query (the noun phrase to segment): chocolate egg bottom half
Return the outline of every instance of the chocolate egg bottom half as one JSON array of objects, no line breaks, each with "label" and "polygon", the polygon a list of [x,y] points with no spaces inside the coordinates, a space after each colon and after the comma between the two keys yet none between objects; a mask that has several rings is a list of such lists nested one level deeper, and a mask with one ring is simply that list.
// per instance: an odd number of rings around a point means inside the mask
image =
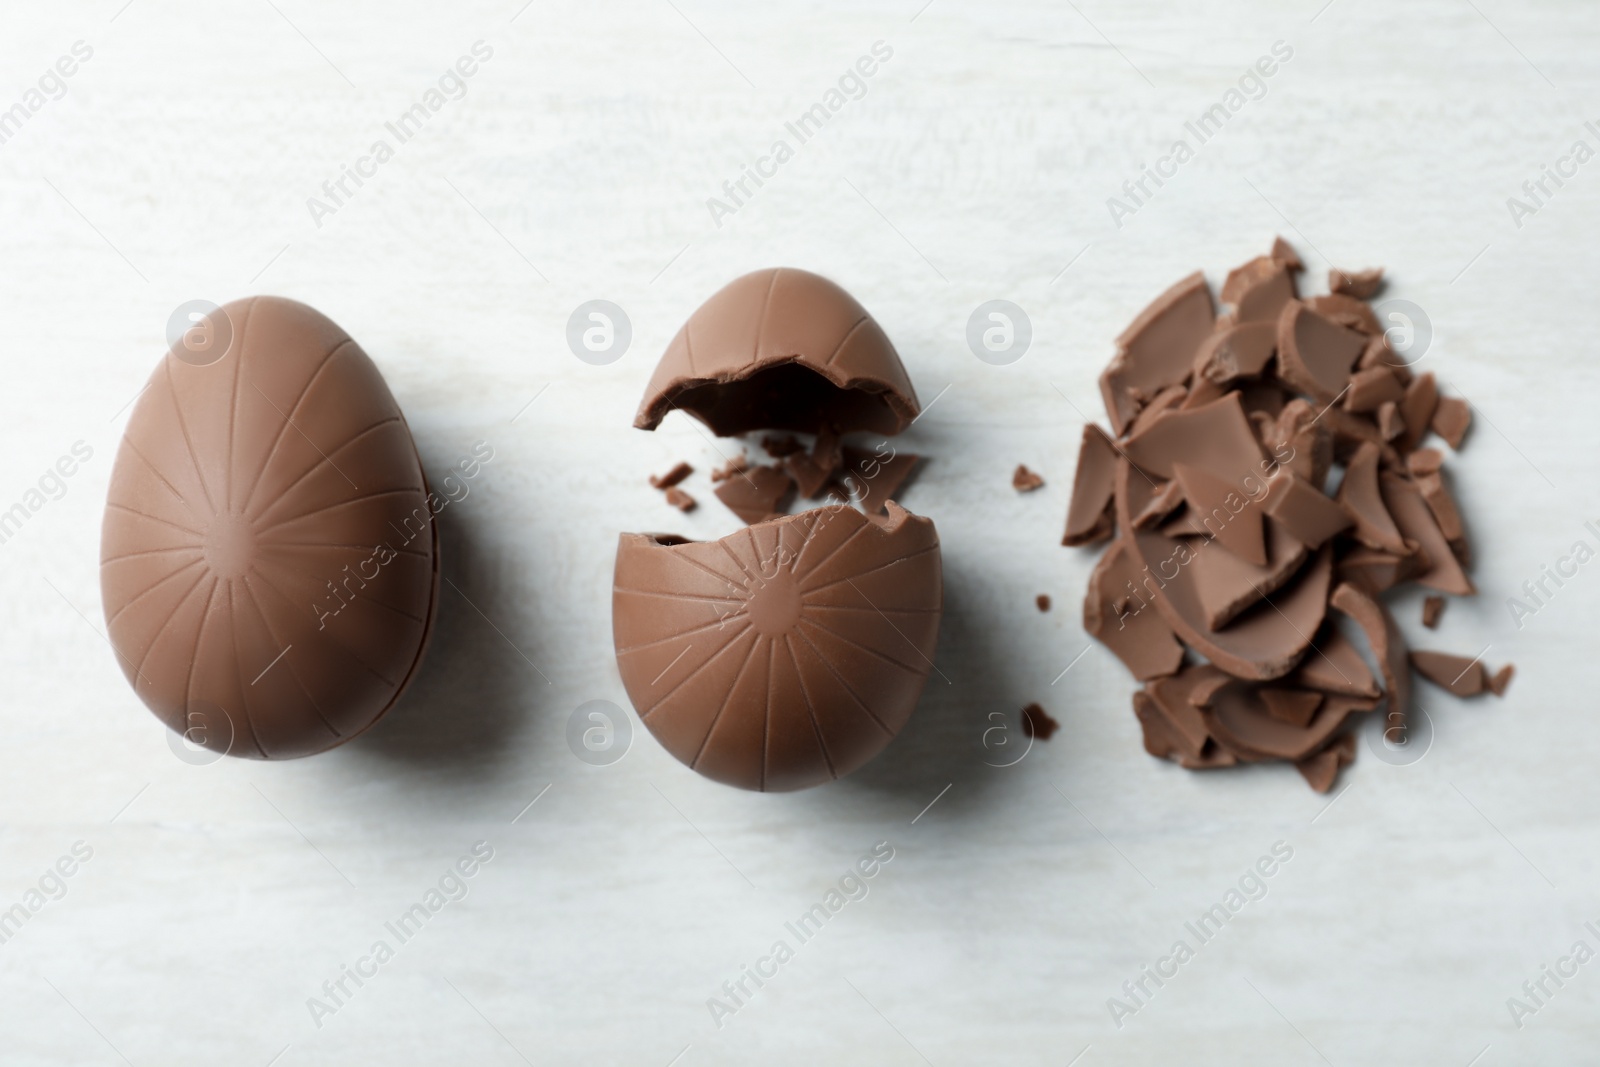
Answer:
[{"label": "chocolate egg bottom half", "polygon": [[112,473],[102,532],[102,597],[111,643],[135,693],[164,724],[196,745],[239,756],[274,760],[309,755],[336,746],[369,728],[393,705],[415,672],[432,629],[438,591],[438,545],[432,497],[405,418],[374,363],[342,329],[314,309],[286,299],[259,297],[227,304],[206,324],[230,338],[223,356],[207,361],[177,346],[159,363],[131,415]]},{"label": "chocolate egg bottom half", "polygon": [[716,542],[692,542],[666,535],[622,534],[617,555],[613,602],[614,639],[623,683],[643,723],[674,758],[711,779],[749,790],[788,791],[815,786],[855,771],[883,750],[909,720],[933,663],[943,602],[940,548],[934,524],[890,502],[886,515],[873,517],[847,506],[825,507],[756,523]]}]

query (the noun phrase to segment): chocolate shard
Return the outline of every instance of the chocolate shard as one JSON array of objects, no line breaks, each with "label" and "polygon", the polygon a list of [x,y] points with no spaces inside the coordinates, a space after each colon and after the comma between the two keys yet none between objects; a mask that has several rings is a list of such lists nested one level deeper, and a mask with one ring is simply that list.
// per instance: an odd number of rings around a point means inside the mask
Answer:
[{"label": "chocolate shard", "polygon": [[1367,343],[1361,335],[1299,302],[1286,304],[1277,322],[1277,350],[1278,372],[1283,380],[1324,403],[1331,402],[1349,386],[1352,367]]},{"label": "chocolate shard", "polygon": [[1202,760],[1210,737],[1202,715],[1194,702],[1195,694],[1208,690],[1227,678],[1222,672],[1208,665],[1188,665],[1178,674],[1146,683],[1146,691],[1152,698],[1159,713],[1165,717],[1178,754],[1193,760]]},{"label": "chocolate shard", "polygon": [[842,479],[850,493],[869,515],[878,515],[883,511],[888,501],[897,497],[900,489],[920,460],[920,456],[889,450],[888,454],[866,452],[846,446],[843,451]]},{"label": "chocolate shard", "polygon": [[1376,412],[1384,403],[1399,401],[1404,396],[1405,386],[1388,367],[1377,366],[1359,370],[1351,376],[1349,390],[1345,396],[1344,405],[1346,410],[1356,413]]},{"label": "chocolate shard", "polygon": [[1230,483],[1245,486],[1245,480],[1263,474],[1263,455],[1237,393],[1230,393],[1212,404],[1186,411],[1168,411],[1139,433],[1130,437],[1123,448],[1125,456],[1143,470],[1169,480],[1175,477],[1174,465],[1180,461]]},{"label": "chocolate shard", "polygon": [[686,513],[693,510],[697,507],[697,501],[687,492],[675,486],[669,486],[665,492],[666,503]]},{"label": "chocolate shard", "polygon": [[1048,594],[1038,594],[1035,599],[1037,609],[1042,613],[1048,612],[1051,608],[1052,600]]},{"label": "chocolate shard", "polygon": [[1471,423],[1471,407],[1464,399],[1450,397],[1440,397],[1430,421],[1432,429],[1448,442],[1453,449],[1459,451]]},{"label": "chocolate shard", "polygon": [[1319,750],[1343,727],[1353,713],[1371,709],[1371,702],[1342,695],[1327,695],[1308,724],[1302,727],[1283,721],[1266,711],[1261,688],[1238,680],[1230,680],[1211,692],[1201,710],[1208,730],[1217,741],[1243,759],[1300,761]]},{"label": "chocolate shard", "polygon": [[1215,315],[1211,294],[1202,273],[1195,272],[1174,285],[1143,310],[1117,340],[1117,353],[1100,378],[1101,391],[1115,435],[1119,437],[1127,430],[1143,402],[1168,386],[1181,384],[1189,377],[1198,347],[1212,331]]},{"label": "chocolate shard", "polygon": [[714,489],[715,495],[746,524],[755,524],[780,515],[784,500],[794,488],[794,481],[776,467],[756,466],[725,480]]},{"label": "chocolate shard", "polygon": [[1476,591],[1415,483],[1385,472],[1380,478],[1383,501],[1403,536],[1419,545],[1431,565],[1416,576],[1418,582],[1446,593],[1469,595]]},{"label": "chocolate shard", "polygon": [[713,483],[721,482],[740,474],[749,468],[750,464],[747,455],[741,454],[740,456],[728,459],[722,466],[712,471],[709,477]]},{"label": "chocolate shard", "polygon": [[1037,703],[1031,703],[1022,708],[1022,730],[1026,737],[1048,741],[1059,728],[1059,723],[1055,720]]},{"label": "chocolate shard", "polygon": [[1515,672],[1514,665],[1506,664],[1501,669],[1490,676],[1487,682],[1490,691],[1498,697],[1504,695]]},{"label": "chocolate shard", "polygon": [[1339,579],[1353,582],[1374,595],[1384,592],[1414,578],[1432,566],[1427,556],[1419,549],[1409,554],[1400,555],[1358,546],[1341,557],[1337,570]]},{"label": "chocolate shard", "polygon": [[1306,302],[1313,311],[1340,325],[1370,337],[1381,336],[1384,332],[1375,312],[1367,303],[1344,294],[1337,293],[1311,297]]},{"label": "chocolate shard", "polygon": [[1435,376],[1430,372],[1419,375],[1411,382],[1398,407],[1406,427],[1400,446],[1407,453],[1418,446],[1428,430],[1439,400]]},{"label": "chocolate shard", "polygon": [[1430,448],[1419,448],[1406,457],[1407,469],[1413,479],[1419,479],[1427,475],[1438,472],[1442,469],[1443,461],[1443,455],[1438,450]]},{"label": "chocolate shard", "polygon": [[800,495],[808,499],[817,499],[831,481],[833,472],[822,468],[811,455],[803,451],[788,455],[783,458],[784,469],[796,484]]},{"label": "chocolate shard", "polygon": [[1246,322],[1216,331],[1201,345],[1195,364],[1196,377],[1217,384],[1227,383],[1239,378],[1258,376],[1266,370],[1276,350],[1276,319],[1264,319]]},{"label": "chocolate shard", "polygon": [[1172,386],[1162,390],[1147,402],[1129,427],[1128,433],[1138,433],[1152,422],[1163,412],[1179,408],[1188,394],[1184,386]]},{"label": "chocolate shard", "polygon": [[1179,410],[1188,410],[1206,405],[1226,395],[1227,390],[1224,385],[1204,377],[1196,377],[1192,382],[1190,388],[1179,406]]},{"label": "chocolate shard", "polygon": [[1268,449],[1280,465],[1315,486],[1320,487],[1325,485],[1333,463],[1334,441],[1332,431],[1318,418],[1319,413],[1307,401],[1297,398],[1287,403],[1278,418],[1275,429],[1268,442]]},{"label": "chocolate shard", "polygon": [[1276,687],[1263,687],[1259,691],[1262,702],[1268,714],[1284,722],[1303,728],[1309,725],[1324,699],[1324,693],[1319,691]]},{"label": "chocolate shard", "polygon": [[933,664],[943,603],[939,541],[933,523],[893,505],[889,517],[874,519],[846,506],[817,509],[753,525],[717,542],[693,542],[634,534],[620,536],[615,568],[612,619],[618,669],[629,698],[646,728],[676,759],[712,780],[750,790],[783,791],[807,788],[851,773],[882,751],[910,719]]},{"label": "chocolate shard", "polygon": [[1354,761],[1356,750],[1356,736],[1352,733],[1346,733],[1336,738],[1322,750],[1296,763],[1296,767],[1314,791],[1325,794],[1331,791],[1340,769]]},{"label": "chocolate shard", "polygon": [[1381,404],[1377,412],[1377,424],[1381,440],[1385,442],[1392,442],[1405,433],[1406,427],[1396,402],[1389,401]]},{"label": "chocolate shard", "polygon": [[[1241,678],[1272,679],[1287,673],[1300,660],[1325,613],[1332,556],[1326,546],[1307,567],[1280,567],[1278,551],[1292,551],[1304,556],[1306,549],[1279,531],[1286,546],[1269,542],[1269,562],[1275,566],[1258,580],[1253,575],[1260,570],[1224,551],[1201,549],[1157,533],[1134,531],[1132,537],[1118,542],[1134,546],[1129,578],[1154,604],[1167,625],[1189,645],[1221,669]],[[1152,490],[1125,461],[1119,464],[1117,496],[1118,523],[1132,531],[1129,510],[1144,507]],[[1213,629],[1209,620],[1219,609],[1219,596],[1245,600],[1271,594],[1281,586],[1286,591],[1269,606],[1262,605],[1235,618],[1221,630]]]},{"label": "chocolate shard", "polygon": [[677,485],[693,473],[693,467],[686,462],[680,462],[664,474],[659,476],[652,475],[649,479],[650,485],[656,489],[665,490]]},{"label": "chocolate shard", "polygon": [[[1084,629],[1112,651],[1140,681],[1175,673],[1183,661],[1183,646],[1178,643],[1169,625],[1144,593],[1137,604],[1127,605],[1127,590],[1141,588],[1138,584],[1142,577],[1127,542],[1118,540],[1102,555],[1091,575],[1084,605]],[[1122,601],[1122,610],[1117,610],[1118,601]]]},{"label": "chocolate shard", "polygon": [[1271,258],[1282,263],[1292,270],[1297,272],[1304,270],[1304,265],[1301,259],[1292,247],[1280,236],[1276,236],[1270,254]]},{"label": "chocolate shard", "polygon": [[1335,269],[1330,269],[1328,282],[1331,292],[1346,295],[1360,299],[1369,299],[1382,287],[1384,272],[1381,267],[1352,272]]},{"label": "chocolate shard", "polygon": [[1355,537],[1367,546],[1399,556],[1408,555],[1410,551],[1384,501],[1379,482],[1379,465],[1380,451],[1377,445],[1367,443],[1358,448],[1348,463],[1338,494],[1338,502],[1347,510],[1354,522]]},{"label": "chocolate shard", "polygon": [[1331,606],[1353,620],[1363,631],[1382,672],[1387,702],[1384,736],[1397,744],[1404,737],[1411,700],[1411,683],[1406,646],[1404,638],[1392,616],[1383,604],[1350,583],[1343,583],[1336,588],[1330,600]]},{"label": "chocolate shard", "polygon": [[1045,484],[1043,478],[1020,463],[1012,474],[1012,488],[1020,493],[1031,492],[1040,488]]},{"label": "chocolate shard", "polygon": [[1135,690],[1132,697],[1135,714],[1141,726],[1143,745],[1148,754],[1159,759],[1171,759],[1180,754],[1177,738],[1165,717],[1157,710],[1153,699],[1143,690]]},{"label": "chocolate shard", "polygon": [[1387,370],[1405,387],[1412,380],[1412,376],[1404,360],[1393,351],[1389,344],[1387,335],[1382,333],[1369,337],[1367,344],[1357,362],[1358,370],[1369,370],[1381,367]]},{"label": "chocolate shard", "polygon": [[1410,653],[1410,663],[1422,676],[1459,697],[1471,697],[1485,692],[1488,686],[1488,673],[1479,659],[1440,652],[1417,650]]},{"label": "chocolate shard", "polygon": [[1114,518],[1112,510],[1117,453],[1109,437],[1094,423],[1085,424],[1078,456],[1070,505],[1062,544],[1072,546],[1094,543],[1110,538],[1114,529]]},{"label": "chocolate shard", "polygon": [[1441,532],[1447,540],[1453,543],[1464,538],[1464,528],[1458,509],[1443,479],[1442,471],[1436,470],[1414,479],[1414,483],[1426,502]]},{"label": "chocolate shard", "polygon": [[1436,629],[1447,602],[1444,597],[1436,595],[1430,595],[1424,598],[1422,618],[1423,625],[1430,629]]},{"label": "chocolate shard", "polygon": [[1238,324],[1264,321],[1274,323],[1285,304],[1296,298],[1296,290],[1291,267],[1270,257],[1258,257],[1230,272],[1223,287],[1222,296],[1224,303],[1233,305],[1233,321]]},{"label": "chocolate shard", "polygon": [[1218,542],[1241,559],[1260,567],[1267,566],[1267,557],[1262,508],[1244,496],[1243,491],[1203,470],[1178,462],[1174,467],[1175,479],[1191,512],[1214,523],[1213,534]]},{"label": "chocolate shard", "polygon": [[1309,548],[1319,548],[1332,537],[1351,526],[1354,522],[1346,509],[1311,484],[1292,472],[1285,470],[1279,472],[1269,483],[1264,509],[1267,515],[1280,524],[1298,541]]},{"label": "chocolate shard", "polygon": [[633,425],[653,431],[670,409],[683,409],[722,437],[761,429],[791,430],[814,433],[829,422],[843,432],[866,431],[889,434],[899,433],[921,412],[916,395],[899,357],[884,331],[856,300],[830,280],[803,270],[776,267],[741,276],[714,294],[694,312],[669,345],[653,374]]},{"label": "chocolate shard", "polygon": [[1298,687],[1365,698],[1376,698],[1381,695],[1381,690],[1360,652],[1334,621],[1330,620],[1299,666],[1284,678],[1285,683]]}]

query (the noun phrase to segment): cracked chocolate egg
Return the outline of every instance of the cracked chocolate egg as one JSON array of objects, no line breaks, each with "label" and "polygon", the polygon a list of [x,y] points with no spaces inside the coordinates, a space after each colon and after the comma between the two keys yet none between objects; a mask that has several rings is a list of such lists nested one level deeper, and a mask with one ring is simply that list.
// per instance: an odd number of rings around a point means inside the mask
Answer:
[{"label": "cracked chocolate egg", "polygon": [[102,530],[101,585],[110,641],[135,693],[164,724],[193,744],[218,752],[269,760],[304,756],[336,746],[371,726],[397,701],[421,657],[435,614],[438,566],[433,497],[404,417],[374,363],[342,329],[311,307],[279,298],[259,297],[231,303],[211,314],[214,336],[228,338],[223,355],[200,366],[174,347],[157,366],[130,417],[112,472]]},{"label": "cracked chocolate egg", "polygon": [[885,516],[872,517],[846,506],[826,507],[756,523],[716,542],[692,542],[664,535],[622,534],[615,569],[613,625],[618,664],[626,690],[645,726],[673,756],[696,771],[719,782],[751,790],[782,791],[811,787],[848,774],[879,754],[907,723],[932,667],[942,606],[941,550],[933,523],[890,502]]},{"label": "cracked chocolate egg", "polygon": [[704,302],[680,329],[657,365],[633,425],[652,431],[674,407],[692,414],[721,437],[763,428],[816,433],[829,425],[838,432],[867,431],[896,435],[921,412],[914,390],[899,357],[882,328],[848,292],[827,278],[795,268],[768,268],[735,279]]}]

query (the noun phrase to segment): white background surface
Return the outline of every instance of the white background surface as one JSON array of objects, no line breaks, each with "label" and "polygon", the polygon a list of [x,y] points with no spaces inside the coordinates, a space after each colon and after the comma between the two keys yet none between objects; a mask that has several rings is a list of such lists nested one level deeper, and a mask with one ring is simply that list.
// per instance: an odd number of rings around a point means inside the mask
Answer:
[{"label": "white background surface", "polygon": [[[1504,202],[1600,117],[1593,102],[1600,18],[1590,4],[1320,2],[871,4],[573,3],[410,5],[101,0],[7,8],[0,40],[0,105],[8,105],[79,38],[95,56],[0,152],[1,510],[80,438],[95,454],[1,550],[0,909],[19,899],[79,839],[94,856],[0,952],[0,1063],[17,1064],[680,1063],[1528,1064],[1587,1061],[1599,1029],[1600,962],[1591,962],[1518,1031],[1505,1001],[1599,922],[1596,561],[1518,631],[1504,601],[1600,518],[1594,478],[1595,310],[1600,163],[1591,163],[1519,230]],[[1085,644],[1078,608],[1093,554],[1057,546],[1083,413],[1102,419],[1094,381],[1120,328],[1159,290],[1199,265],[1213,277],[1265,249],[1276,231],[1295,242],[1312,270],[1383,264],[1436,330],[1426,362],[1480,413],[1466,449],[1449,463],[1479,554],[1480,599],[1452,603],[1437,635],[1420,630],[1418,597],[1396,608],[1421,643],[1519,666],[1509,698],[1465,704],[1420,685],[1437,737],[1418,764],[1387,766],[1364,747],[1332,809],[1286,765],[1199,776],[1142,753],[1126,670],[1098,645],[1052,686]],[[639,731],[621,763],[588,767],[565,744],[567,717],[587,699],[625,700],[611,654],[608,588],[616,533],[647,528],[718,537],[738,525],[708,494],[714,449],[679,415],[652,436],[628,425],[655,358],[695,304],[737,273],[778,263],[834,276],[882,321],[932,407],[905,440],[930,460],[903,500],[939,523],[948,586],[938,669],[908,730],[852,779],[799,795],[747,795],[696,778]],[[257,292],[312,302],[350,331],[382,368],[435,472],[487,439],[497,454],[467,499],[443,514],[444,572],[484,614],[448,589],[420,681],[381,726],[345,749],[297,763],[185,765],[127,687],[103,639],[97,575],[99,514],[126,407],[161,354],[166,317],[181,301]],[[721,229],[704,203],[880,39],[895,50],[868,88]],[[1104,204],[1280,38],[1295,57],[1120,231]],[[1279,840],[1295,850],[1268,888],[1119,1030],[1105,1004]],[[705,1005],[877,841],[892,843],[894,860],[720,1030]],[[335,1016],[314,1026],[307,1002],[481,838],[495,859]],[[480,38],[494,59],[320,229],[305,204]],[[1022,304],[1035,325],[1033,349],[1008,368],[978,362],[962,337],[971,309],[997,296]],[[565,348],[566,316],[597,296],[627,309],[635,341],[620,363],[591,368]],[[983,731],[1037,699],[1064,725],[1015,767],[986,767]],[[684,457],[702,509],[680,518],[643,481]],[[1044,473],[1046,489],[1021,498],[1008,485],[1018,461]]]}]

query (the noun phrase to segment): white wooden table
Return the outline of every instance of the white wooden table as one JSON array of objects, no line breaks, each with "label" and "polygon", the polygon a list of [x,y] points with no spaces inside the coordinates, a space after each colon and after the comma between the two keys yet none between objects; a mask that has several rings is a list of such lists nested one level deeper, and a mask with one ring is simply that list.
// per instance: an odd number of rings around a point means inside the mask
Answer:
[{"label": "white wooden table", "polygon": [[[1586,163],[1517,227],[1505,201],[1593,132],[1600,19],[1591,4],[1478,0],[1266,2],[739,4],[709,0],[326,5],[297,0],[96,0],[5,11],[0,108],[24,104],[0,150],[0,512],[23,501],[29,517],[0,547],[0,911],[22,902],[28,918],[0,947],[0,1062],[11,1064],[855,1063],[1536,1064],[1584,1062],[1599,1030],[1600,962],[1588,962],[1517,1026],[1506,1004],[1581,939],[1600,951],[1597,812],[1600,562],[1587,564],[1518,629],[1505,605],[1597,519],[1595,304],[1600,163]],[[1418,597],[1397,608],[1418,642],[1519,666],[1509,697],[1466,704],[1421,686],[1436,737],[1419,763],[1387,765],[1364,746],[1332,808],[1285,765],[1195,776],[1144,755],[1120,663],[1085,640],[1078,608],[1093,554],[1058,547],[1078,435],[1113,337],[1151,296],[1198,265],[1217,279],[1284,233],[1312,270],[1382,264],[1433,326],[1426,363],[1480,415],[1451,472],[1480,554],[1478,601],[1452,603],[1436,635],[1420,630]],[[931,410],[904,439],[930,461],[903,501],[939,522],[948,586],[938,668],[905,735],[858,776],[802,795],[752,796],[697,779],[637,727],[624,759],[592,767],[568,749],[567,720],[587,700],[625,701],[611,653],[608,584],[617,532],[655,528],[712,538],[737,528],[704,481],[716,448],[678,415],[652,436],[629,428],[653,361],[691,308],[733,275],[778,263],[832,275],[881,318]],[[292,764],[182,762],[131,693],[99,633],[99,513],[126,408],[161,353],[166,316],[183,301],[258,292],[310,301],[353,333],[383,369],[435,469],[487,440],[496,456],[467,498],[442,515],[447,586],[436,639],[417,686],[381,726],[347,749]],[[1117,1027],[1107,1006],[1279,841],[1292,852],[1251,902]],[[1108,205],[1280,40],[1293,55],[1157,188],[1115,226]],[[989,366],[967,349],[967,316],[993,298],[1025,308],[1034,340],[1019,362]],[[567,350],[567,317],[591,298],[625,308],[633,341],[620,361],[594,367]],[[894,858],[805,944],[786,929],[880,841]],[[386,928],[481,840],[493,857],[403,945]],[[1063,728],[1010,768],[983,732],[1037,699]],[[891,53],[803,144],[787,129],[881,41]],[[404,143],[387,130],[481,40],[489,55]],[[783,938],[795,952],[730,1015],[707,1007]],[[644,481],[682,457],[706,506],[680,517]],[[706,201],[759,163],[772,177],[716,220]],[[93,456],[36,501],[27,494],[80,441]],[[1028,497],[1008,487],[1019,461],[1048,479]],[[349,167],[370,173],[334,204],[323,190]]]}]

